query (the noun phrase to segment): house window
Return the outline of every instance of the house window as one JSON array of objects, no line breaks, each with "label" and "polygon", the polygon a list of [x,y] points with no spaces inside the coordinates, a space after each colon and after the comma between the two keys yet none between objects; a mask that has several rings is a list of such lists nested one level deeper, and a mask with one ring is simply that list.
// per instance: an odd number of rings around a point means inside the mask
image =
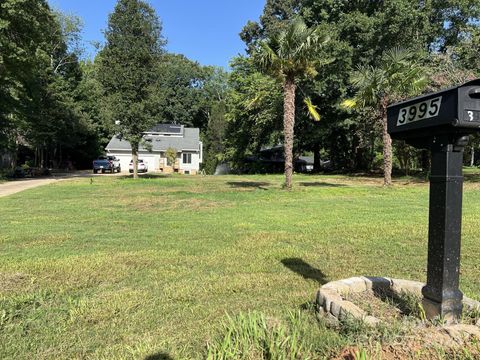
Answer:
[{"label": "house window", "polygon": [[193,154],[187,153],[183,153],[183,163],[186,164],[191,164],[191,155]]}]

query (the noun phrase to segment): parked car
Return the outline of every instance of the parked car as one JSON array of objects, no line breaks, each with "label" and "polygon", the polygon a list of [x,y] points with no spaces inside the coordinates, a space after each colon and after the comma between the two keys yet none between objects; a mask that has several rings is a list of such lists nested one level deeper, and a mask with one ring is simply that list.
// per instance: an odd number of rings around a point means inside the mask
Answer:
[{"label": "parked car", "polygon": [[[148,172],[148,168],[147,164],[142,160],[144,159],[139,159],[138,162],[138,172],[144,172],[144,173]],[[129,166],[129,172],[132,173],[133,173],[133,160],[131,160]]]},{"label": "parked car", "polygon": [[98,158],[99,159],[93,161],[93,173],[96,173],[95,174],[100,171],[102,174],[106,171],[110,171],[111,173],[120,172],[121,170],[120,160],[118,159],[114,156],[102,156]]}]

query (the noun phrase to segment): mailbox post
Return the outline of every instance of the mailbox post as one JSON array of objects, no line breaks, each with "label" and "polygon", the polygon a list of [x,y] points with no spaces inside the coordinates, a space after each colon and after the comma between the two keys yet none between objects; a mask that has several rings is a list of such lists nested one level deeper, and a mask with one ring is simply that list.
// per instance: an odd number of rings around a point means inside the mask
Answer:
[{"label": "mailbox post", "polygon": [[461,318],[463,293],[459,290],[459,279],[461,232],[463,176],[462,172],[464,147],[468,144],[469,133],[480,132],[480,80],[474,80],[463,85],[389,106],[387,111],[388,121],[388,130],[393,139],[404,140],[414,147],[431,150],[430,190],[428,244],[427,285],[422,289],[424,309],[428,318],[441,316],[451,323]]}]

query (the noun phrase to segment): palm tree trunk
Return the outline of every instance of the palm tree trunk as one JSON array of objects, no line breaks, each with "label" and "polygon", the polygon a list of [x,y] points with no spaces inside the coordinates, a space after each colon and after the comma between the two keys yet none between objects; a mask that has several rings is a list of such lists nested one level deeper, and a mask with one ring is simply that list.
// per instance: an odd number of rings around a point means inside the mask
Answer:
[{"label": "palm tree trunk", "polygon": [[133,169],[133,177],[134,179],[138,179],[138,146],[135,146],[133,143],[132,146],[132,151]]},{"label": "palm tree trunk", "polygon": [[295,95],[296,87],[295,80],[292,76],[287,76],[284,83],[284,146],[285,168],[285,188],[290,191],[292,187],[293,163],[293,145],[294,133],[295,111]]},{"label": "palm tree trunk", "polygon": [[383,155],[384,161],[383,159],[384,165],[384,186],[390,186],[392,183],[392,177],[391,179],[392,171],[392,141],[390,136],[387,130],[388,129],[387,124],[387,100],[382,98],[381,105],[381,119],[383,127]]}]

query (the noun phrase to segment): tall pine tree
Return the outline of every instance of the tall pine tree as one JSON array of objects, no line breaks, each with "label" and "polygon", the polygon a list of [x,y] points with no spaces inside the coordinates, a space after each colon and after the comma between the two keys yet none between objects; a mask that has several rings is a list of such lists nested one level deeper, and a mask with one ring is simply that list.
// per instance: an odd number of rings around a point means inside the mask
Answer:
[{"label": "tall pine tree", "polygon": [[141,134],[154,124],[152,104],[153,86],[155,65],[163,52],[163,48],[166,42],[161,33],[162,26],[155,12],[146,2],[139,0],[119,0],[114,11],[110,16],[106,36],[106,45],[100,54],[99,75],[103,90],[105,102],[106,115],[112,123],[116,123],[116,129],[121,137],[128,141],[131,145],[134,168],[134,178],[138,177],[137,167],[138,163],[138,150],[143,138]]}]

